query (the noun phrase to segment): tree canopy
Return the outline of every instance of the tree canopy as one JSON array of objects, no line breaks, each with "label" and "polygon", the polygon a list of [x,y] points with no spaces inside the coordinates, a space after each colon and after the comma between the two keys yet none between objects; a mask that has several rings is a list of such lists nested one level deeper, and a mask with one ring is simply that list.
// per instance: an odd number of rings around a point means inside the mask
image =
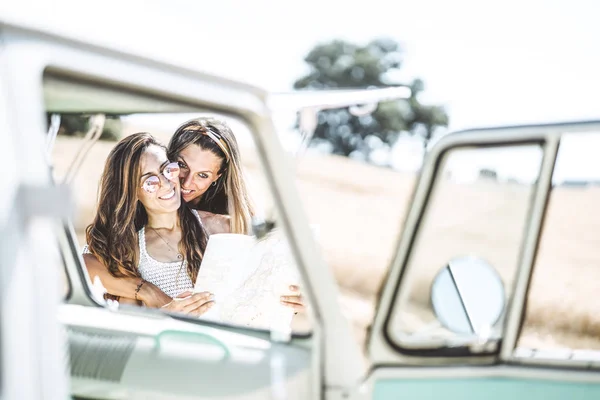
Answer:
[{"label": "tree canopy", "polygon": [[294,89],[326,89],[377,88],[402,85],[409,86],[412,91],[411,97],[405,100],[385,102],[381,102],[371,115],[353,115],[348,108],[322,111],[314,135],[316,141],[326,142],[330,144],[332,153],[346,156],[359,155],[368,160],[372,150],[381,144],[393,146],[401,132],[421,137],[425,146],[434,134],[437,127],[448,125],[448,117],[443,106],[421,104],[418,98],[425,88],[424,82],[418,78],[408,83],[394,81],[392,75],[402,68],[403,52],[399,43],[389,39],[375,39],[363,46],[340,40],[336,40],[318,45],[311,50],[304,60],[309,65],[309,72],[294,83]]}]

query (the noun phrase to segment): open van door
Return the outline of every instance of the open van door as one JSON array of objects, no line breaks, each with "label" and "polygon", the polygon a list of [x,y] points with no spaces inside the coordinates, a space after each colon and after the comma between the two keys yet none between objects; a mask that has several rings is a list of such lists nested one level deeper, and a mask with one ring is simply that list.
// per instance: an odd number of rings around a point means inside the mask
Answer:
[{"label": "open van door", "polygon": [[590,399],[600,397],[600,312],[596,298],[600,276],[598,244],[600,235],[600,218],[596,206],[600,193],[600,170],[597,155],[600,150],[600,121],[505,127],[457,132],[442,138],[433,148],[426,159],[391,269],[381,289],[376,315],[368,342],[368,355],[373,366],[362,393],[373,399],[421,398]]}]

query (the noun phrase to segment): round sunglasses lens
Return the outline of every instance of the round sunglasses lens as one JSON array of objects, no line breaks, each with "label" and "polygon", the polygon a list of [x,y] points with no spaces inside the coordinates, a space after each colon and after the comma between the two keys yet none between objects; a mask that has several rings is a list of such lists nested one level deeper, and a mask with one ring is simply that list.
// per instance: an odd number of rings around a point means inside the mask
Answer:
[{"label": "round sunglasses lens", "polygon": [[143,184],[143,189],[147,192],[149,193],[153,193],[157,191],[160,185],[160,181],[158,177],[154,176],[151,176],[146,179]]},{"label": "round sunglasses lens", "polygon": [[175,163],[171,163],[166,166],[163,173],[166,178],[170,180],[174,180],[178,177],[180,172],[180,168],[178,164],[178,163],[173,162]]}]

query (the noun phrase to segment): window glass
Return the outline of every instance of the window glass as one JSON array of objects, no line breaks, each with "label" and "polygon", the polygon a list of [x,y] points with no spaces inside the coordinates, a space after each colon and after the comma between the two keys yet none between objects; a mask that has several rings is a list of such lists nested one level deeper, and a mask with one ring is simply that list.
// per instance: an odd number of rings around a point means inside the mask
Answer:
[{"label": "window glass", "polygon": [[[596,212],[600,193],[600,170],[598,160],[600,148],[600,135],[596,133],[564,134],[561,140],[554,171],[552,187],[548,202],[527,299],[525,316],[518,343],[519,355],[529,356],[549,354],[551,358],[573,358],[573,350],[578,351],[578,357],[593,357],[596,361],[600,356],[600,304],[598,300],[600,285],[600,213]],[[587,350],[596,351],[586,355]]]},{"label": "window glass", "polygon": [[450,149],[443,157],[421,219],[402,277],[402,285],[392,311],[388,332],[393,341],[403,348],[436,348],[463,344],[478,339],[499,338],[502,330],[505,307],[510,301],[513,283],[518,266],[523,238],[528,221],[528,215],[540,169],[542,150],[538,145],[499,146]]},{"label": "window glass", "polygon": [[[307,311],[285,306],[280,303],[280,296],[302,295],[302,284],[287,239],[275,221],[275,228],[270,231],[262,229],[257,223],[273,215],[272,189],[269,185],[258,153],[254,134],[244,120],[237,116],[191,106],[140,93],[129,92],[117,87],[99,85],[92,82],[75,81],[58,75],[46,74],[44,84],[48,126],[49,162],[55,183],[70,183],[76,207],[72,223],[76,238],[78,251],[82,253],[87,242],[86,229],[93,221],[98,210],[99,186],[107,158],[118,142],[139,132],[148,132],[166,147],[179,126],[192,119],[210,117],[230,127],[237,144],[226,142],[225,147],[229,154],[224,171],[236,169],[253,205],[253,218],[248,221],[248,233],[243,235],[219,235],[229,223],[225,216],[232,214],[225,203],[225,210],[209,212],[200,208],[202,222],[210,235],[197,281],[190,284],[200,291],[209,290],[215,294],[215,311],[199,316],[201,320],[267,330],[292,326],[294,333],[306,333],[312,330]],[[141,261],[140,249],[137,245],[142,237],[148,260],[156,261],[160,268],[167,268],[160,252],[153,252],[163,241],[170,250],[169,240],[160,241],[166,233],[154,235],[150,227],[144,225],[144,236],[136,232],[135,250]],[[179,172],[178,183],[184,176],[184,170],[199,182],[208,179],[203,171],[196,171],[197,166],[188,160],[187,165],[177,157]],[[187,271],[180,268],[185,276],[183,285],[178,280],[165,284],[147,274],[143,277],[166,291],[172,283],[177,291],[187,290]],[[212,187],[231,187],[228,172],[218,172],[221,164],[217,163]],[[117,300],[120,307],[131,306],[131,299],[121,295]],[[223,144],[218,136],[204,135],[221,150]],[[290,302],[303,302],[308,309],[305,297],[293,297]],[[200,158],[201,165],[206,159],[206,153],[193,153]],[[299,292],[290,291],[289,285],[299,285]],[[182,198],[181,207],[190,205]],[[173,259],[170,264],[182,265]],[[116,186],[115,191],[124,189]]]}]

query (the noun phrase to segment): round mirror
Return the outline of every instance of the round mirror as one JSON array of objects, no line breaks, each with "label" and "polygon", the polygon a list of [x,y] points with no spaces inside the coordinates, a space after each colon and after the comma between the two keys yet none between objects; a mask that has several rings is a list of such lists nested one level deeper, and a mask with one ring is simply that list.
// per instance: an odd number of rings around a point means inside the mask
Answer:
[{"label": "round mirror", "polygon": [[485,335],[498,321],[504,310],[505,302],[505,293],[502,281],[496,270],[488,263],[478,257],[461,257],[452,260],[443,268],[439,271],[433,282],[431,292],[431,299],[434,311],[438,320],[447,328],[455,333]]}]

